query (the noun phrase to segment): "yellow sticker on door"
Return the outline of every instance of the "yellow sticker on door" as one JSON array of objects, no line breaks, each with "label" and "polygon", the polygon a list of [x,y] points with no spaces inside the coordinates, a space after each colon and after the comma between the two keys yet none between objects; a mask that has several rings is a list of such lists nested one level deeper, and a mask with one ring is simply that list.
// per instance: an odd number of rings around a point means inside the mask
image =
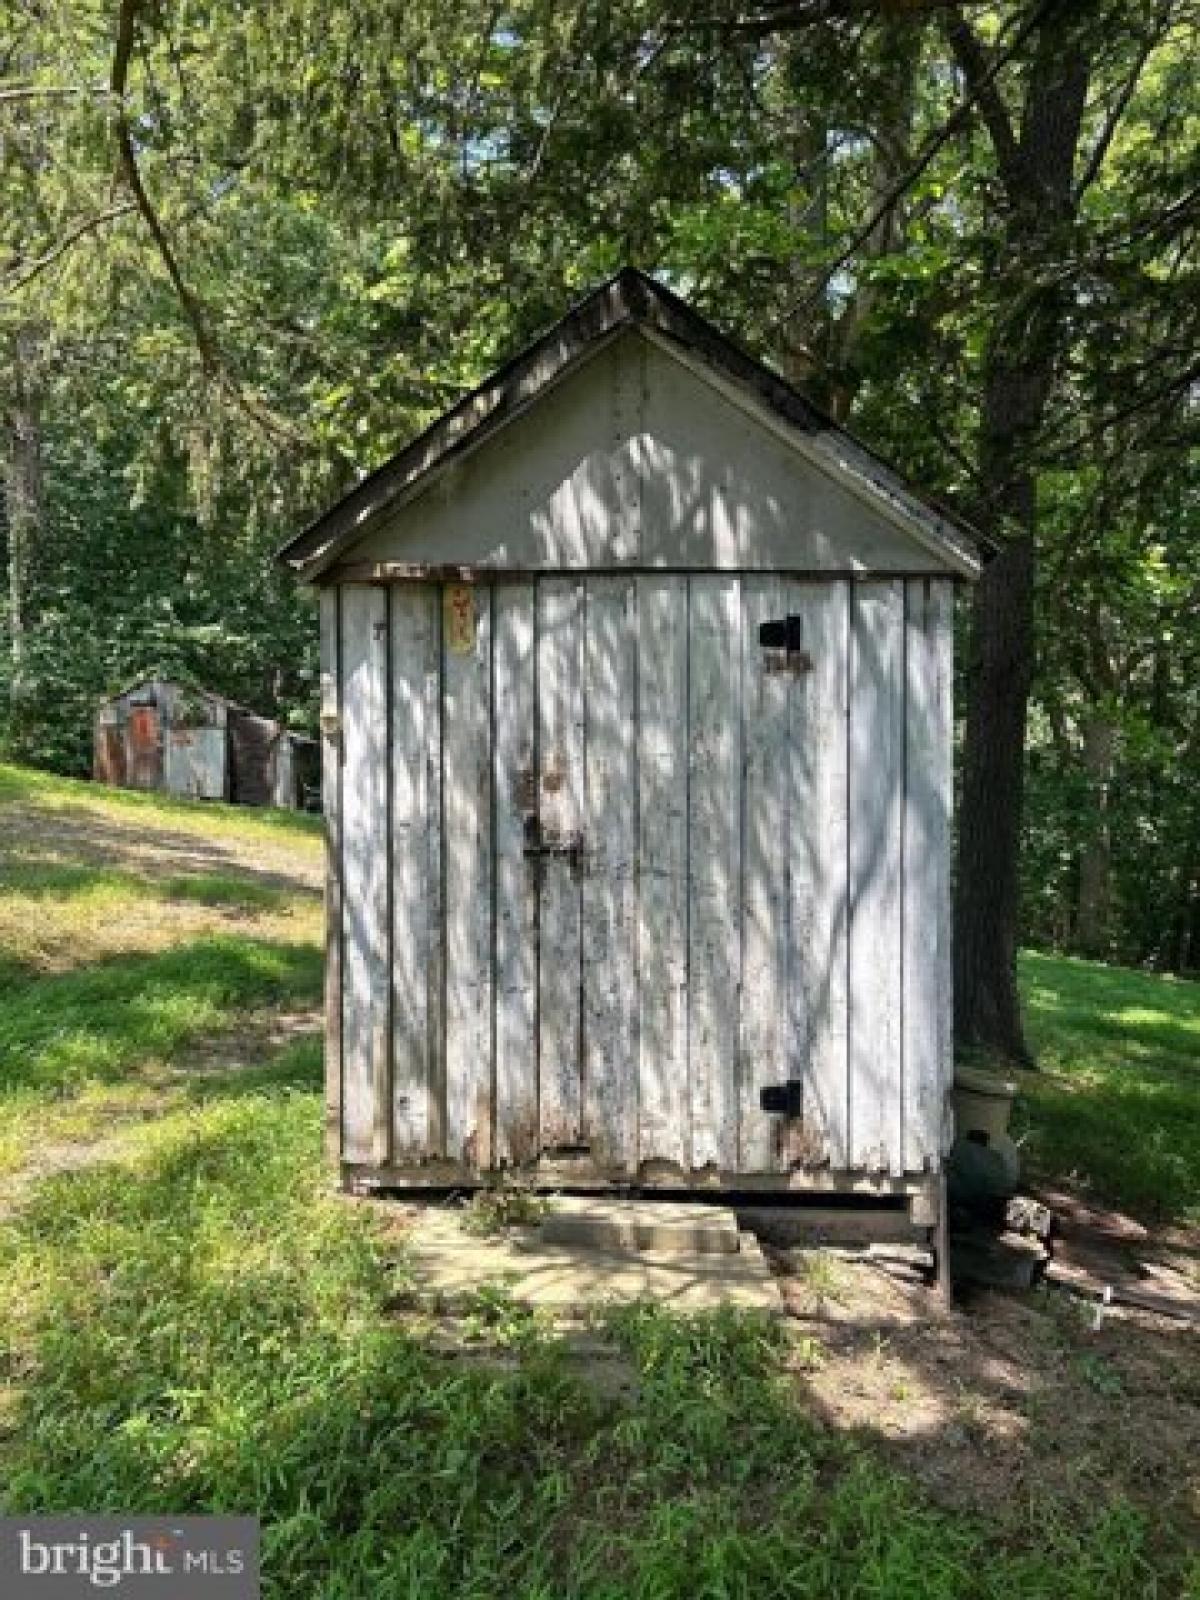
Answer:
[{"label": "yellow sticker on door", "polygon": [[448,649],[451,653],[464,655],[473,653],[475,647],[476,625],[474,590],[469,584],[451,583],[445,586],[443,593],[444,630]]}]

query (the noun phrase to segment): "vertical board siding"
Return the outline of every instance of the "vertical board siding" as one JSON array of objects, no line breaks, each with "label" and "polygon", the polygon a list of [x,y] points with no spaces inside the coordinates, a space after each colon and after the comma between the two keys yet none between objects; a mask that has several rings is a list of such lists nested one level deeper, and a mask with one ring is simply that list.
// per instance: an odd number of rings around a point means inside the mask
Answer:
[{"label": "vertical board siding", "polygon": [[664,576],[637,579],[637,641],[639,672],[639,711],[637,727],[638,845],[640,879],[637,972],[639,1141],[640,1160],[689,1165],[690,1136],[687,1085],[687,641],[686,580]]},{"label": "vertical board siding", "polygon": [[320,710],[322,745],[321,786],[326,849],[324,1002],[325,1008],[325,1148],[329,1156],[342,1160],[342,859],[341,800],[342,742],[340,725],[339,588],[324,588],[319,595],[320,642]]},{"label": "vertical board siding", "polygon": [[788,1076],[802,1080],[803,1125],[792,1153],[795,1158],[841,1170],[850,1164],[847,1121],[848,939],[848,759],[850,584],[787,583],[786,609],[800,618],[803,649],[812,664],[791,679],[788,730],[781,759],[787,762],[789,791],[788,1025]]},{"label": "vertical board siding", "polygon": [[440,590],[431,586],[430,646],[425,665],[424,690],[426,788],[429,802],[424,861],[428,925],[430,929],[429,957],[426,977],[428,1037],[428,1154],[432,1157],[446,1156],[446,1043],[445,1020],[446,941],[444,853],[443,730],[443,623]]},{"label": "vertical board siding", "polygon": [[851,1168],[898,1173],[903,1170],[902,954],[901,939],[901,849],[904,803],[904,582],[870,580],[857,585],[853,594],[851,636],[850,799],[849,1112]]},{"label": "vertical board siding", "polygon": [[585,867],[582,883],[583,950],[584,1132],[598,1166],[632,1172],[637,1166],[637,1091],[635,1041],[637,801],[636,746],[636,653],[635,588],[632,578],[588,578],[585,591],[584,701],[585,707]]},{"label": "vertical board siding", "polygon": [[779,1121],[759,1108],[760,1087],[788,1078],[790,1066],[787,1029],[790,857],[795,844],[790,825],[788,740],[790,703],[794,679],[759,642],[759,626],[787,615],[786,584],[781,578],[749,576],[743,579],[740,678],[744,733],[742,814],[743,833],[741,1026],[738,1060],[740,1118],[737,1166],[744,1172],[769,1172],[779,1167]]},{"label": "vertical board siding", "polygon": [[739,582],[737,578],[703,575],[690,579],[688,699],[688,945],[689,979],[688,1072],[691,1106],[693,1167],[736,1168],[737,1158],[738,1099],[735,1073],[738,1039],[738,993],[741,975],[740,930],[741,878],[741,731],[740,682],[732,666],[741,659]]},{"label": "vertical board siding", "polygon": [[950,1076],[949,961],[949,873],[952,737],[951,625],[952,587],[946,580],[909,580],[906,585],[906,788],[903,879],[904,1157],[906,1170],[917,1171],[936,1165],[941,1146],[944,1104]]},{"label": "vertical board siding", "polygon": [[437,648],[436,589],[399,586],[392,591],[390,615],[391,695],[392,1030],[393,1156],[398,1161],[423,1159],[427,1150],[430,1120],[431,1048],[429,973],[440,934],[428,896],[428,838],[439,796],[430,792],[428,753],[431,741],[426,687],[431,657]]},{"label": "vertical board siding", "polygon": [[[639,1164],[763,1174],[808,1168],[900,1174],[937,1166],[951,1065],[949,881],[952,584],[944,579],[807,581],[769,574],[637,574],[499,581],[492,587],[431,587],[347,585],[321,595],[323,787],[327,832],[327,1126],[348,1163],[414,1165],[443,1156],[473,1172],[533,1162],[564,1147],[588,1145],[597,1172],[636,1175]],[[760,1111],[762,1086],[800,1079],[804,1114],[790,1121]],[[761,624],[796,617],[802,650],[789,657],[759,644]]]},{"label": "vertical board siding", "polygon": [[465,644],[443,624],[443,709],[442,756],[445,949],[445,1154],[475,1169],[490,1165],[493,1109],[492,1036],[492,830],[490,690],[491,678],[491,590],[478,586],[470,590],[474,608],[473,635]]},{"label": "vertical board siding", "polygon": [[388,923],[387,666],[387,590],[364,585],[347,585],[342,588],[340,653],[343,689],[343,760],[341,805],[343,878],[344,971],[342,1005],[343,1095],[343,1152],[348,1161],[384,1163],[388,1160],[391,1128],[388,1072],[390,1061],[390,947]]},{"label": "vertical board siding", "polygon": [[[541,1141],[549,1149],[576,1146],[582,1140],[581,1053],[581,902],[578,862],[563,849],[540,856],[539,1063]],[[584,750],[584,722],[582,669],[582,581],[573,579],[546,579],[537,586],[537,730],[538,800],[542,846],[565,846],[581,835]]]},{"label": "vertical board siding", "polygon": [[519,1165],[536,1159],[539,1141],[536,1020],[537,1012],[537,868],[524,852],[537,814],[534,699],[535,604],[533,583],[498,584],[494,592],[493,705],[495,884],[495,1077],[496,1159],[499,1164]]}]

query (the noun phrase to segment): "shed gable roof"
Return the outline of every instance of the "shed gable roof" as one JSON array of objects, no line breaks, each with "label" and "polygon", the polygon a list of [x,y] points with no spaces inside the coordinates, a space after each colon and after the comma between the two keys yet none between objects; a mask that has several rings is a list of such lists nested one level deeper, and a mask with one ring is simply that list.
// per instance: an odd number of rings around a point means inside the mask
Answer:
[{"label": "shed gable roof", "polygon": [[636,269],[626,268],[583,300],[554,327],[490,377],[284,547],[278,556],[304,579],[314,581],[391,512],[420,493],[447,468],[465,458],[515,420],[627,330],[634,328],[747,410],[768,421],[774,430],[865,504],[907,532],[946,569],[965,577],[977,577],[981,563],[979,541],[909,488],[897,472],[811,404],[798,391],[719,332],[677,296]]}]

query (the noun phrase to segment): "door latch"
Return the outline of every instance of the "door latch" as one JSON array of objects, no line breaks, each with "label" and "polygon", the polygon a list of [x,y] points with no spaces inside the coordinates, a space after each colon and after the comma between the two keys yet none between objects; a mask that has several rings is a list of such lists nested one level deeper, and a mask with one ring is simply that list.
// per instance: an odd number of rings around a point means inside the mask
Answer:
[{"label": "door latch", "polygon": [[523,852],[525,858],[539,860],[554,857],[567,858],[573,871],[580,869],[585,848],[582,835],[578,830],[561,834],[543,833],[538,817],[531,815],[526,818]]}]

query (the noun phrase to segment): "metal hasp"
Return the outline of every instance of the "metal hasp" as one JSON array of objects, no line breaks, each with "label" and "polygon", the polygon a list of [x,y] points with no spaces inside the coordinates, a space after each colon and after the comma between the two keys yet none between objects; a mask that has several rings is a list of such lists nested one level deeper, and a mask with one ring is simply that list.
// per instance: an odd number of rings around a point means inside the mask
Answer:
[{"label": "metal hasp", "polygon": [[573,871],[577,871],[581,865],[585,846],[582,834],[578,831],[556,835],[543,833],[539,818],[530,814],[525,820],[523,854],[528,859],[544,859],[550,857],[566,857]]},{"label": "metal hasp", "polygon": [[802,1080],[792,1079],[785,1083],[765,1086],[760,1089],[759,1104],[762,1112],[782,1115],[793,1118],[799,1118],[802,1112]]}]

